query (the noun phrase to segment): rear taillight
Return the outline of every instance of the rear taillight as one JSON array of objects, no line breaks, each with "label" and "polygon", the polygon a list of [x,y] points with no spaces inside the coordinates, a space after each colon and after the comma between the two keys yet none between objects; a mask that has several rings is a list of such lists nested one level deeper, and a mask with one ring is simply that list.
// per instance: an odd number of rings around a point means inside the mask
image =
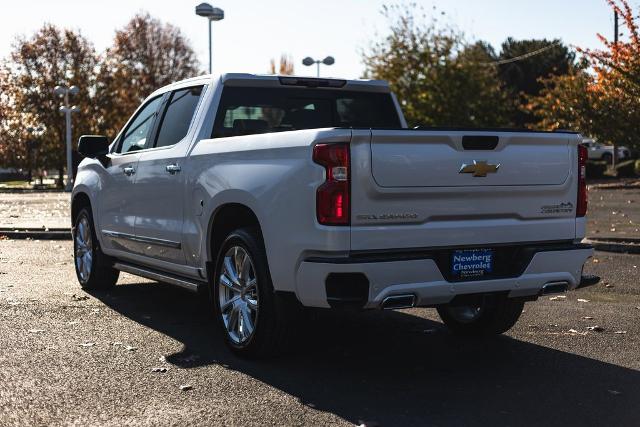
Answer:
[{"label": "rear taillight", "polygon": [[350,184],[349,161],[349,146],[346,144],[317,144],[313,150],[313,161],[325,167],[326,175],[325,182],[317,189],[316,200],[316,213],[318,222],[323,225],[349,225],[350,221]]},{"label": "rear taillight", "polygon": [[586,180],[586,165],[588,156],[588,152],[586,147],[582,145],[578,145],[578,193],[576,211],[576,217],[585,217],[587,210],[588,200]]}]

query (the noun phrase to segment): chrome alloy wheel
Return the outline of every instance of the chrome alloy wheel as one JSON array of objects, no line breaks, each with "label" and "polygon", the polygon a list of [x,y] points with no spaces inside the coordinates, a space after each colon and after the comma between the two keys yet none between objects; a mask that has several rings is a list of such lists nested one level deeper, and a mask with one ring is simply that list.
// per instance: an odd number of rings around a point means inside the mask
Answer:
[{"label": "chrome alloy wheel", "polygon": [[87,218],[83,216],[75,227],[75,262],[78,273],[82,282],[85,283],[89,278],[92,267],[93,255],[93,250],[91,232],[89,222]]},{"label": "chrome alloy wheel", "polygon": [[250,256],[244,248],[239,246],[233,246],[225,253],[218,283],[218,290],[219,306],[223,322],[227,332],[234,344],[243,345],[250,339],[255,330],[258,318],[258,291],[256,274],[254,266]]}]

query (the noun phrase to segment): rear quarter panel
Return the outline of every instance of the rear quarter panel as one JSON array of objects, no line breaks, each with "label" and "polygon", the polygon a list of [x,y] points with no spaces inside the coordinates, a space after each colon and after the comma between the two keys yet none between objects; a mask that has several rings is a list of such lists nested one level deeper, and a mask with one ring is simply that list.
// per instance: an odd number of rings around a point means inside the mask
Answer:
[{"label": "rear quarter panel", "polygon": [[322,227],[316,222],[315,205],[316,188],[324,181],[324,168],[312,162],[312,145],[322,142],[348,142],[351,137],[351,130],[308,130],[201,140],[193,149],[188,160],[188,176],[184,231],[186,257],[203,269],[205,261],[212,261],[215,255],[209,252],[209,226],[216,210],[228,203],[240,203],[251,209],[259,219],[274,287],[278,290],[295,291],[295,272],[302,259],[317,252],[347,252],[349,248],[349,227]]}]

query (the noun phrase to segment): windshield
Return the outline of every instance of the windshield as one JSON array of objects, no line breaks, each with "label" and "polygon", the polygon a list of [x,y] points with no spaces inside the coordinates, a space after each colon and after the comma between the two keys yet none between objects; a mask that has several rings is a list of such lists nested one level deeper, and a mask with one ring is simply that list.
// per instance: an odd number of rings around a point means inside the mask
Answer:
[{"label": "windshield", "polygon": [[311,88],[254,88],[224,87],[212,134],[212,138],[272,132],[331,127],[376,128],[400,128],[401,124],[390,93],[377,93]]}]

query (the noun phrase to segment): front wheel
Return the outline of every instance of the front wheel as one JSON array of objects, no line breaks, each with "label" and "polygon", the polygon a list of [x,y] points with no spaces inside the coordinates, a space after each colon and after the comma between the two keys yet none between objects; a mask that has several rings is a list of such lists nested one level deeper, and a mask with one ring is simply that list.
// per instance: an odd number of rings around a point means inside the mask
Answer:
[{"label": "front wheel", "polygon": [[233,352],[241,356],[254,358],[274,355],[285,348],[291,331],[293,307],[274,292],[268,268],[267,260],[262,241],[257,231],[252,229],[238,229],[228,235],[219,251],[211,292],[215,305],[217,318],[226,342]]},{"label": "front wheel", "polygon": [[472,304],[466,305],[445,305],[437,308],[438,313],[444,323],[453,333],[461,335],[490,335],[501,334],[507,331],[513,327],[519,318],[524,307],[524,300],[512,299],[504,297],[487,296]]},{"label": "front wheel", "polygon": [[74,262],[76,274],[79,282],[82,288],[87,290],[98,289],[104,289],[112,287],[116,284],[119,276],[119,271],[113,268],[113,263],[111,259],[101,251],[97,238],[92,217],[91,209],[87,207],[81,210],[75,218],[73,231],[74,247]]}]

